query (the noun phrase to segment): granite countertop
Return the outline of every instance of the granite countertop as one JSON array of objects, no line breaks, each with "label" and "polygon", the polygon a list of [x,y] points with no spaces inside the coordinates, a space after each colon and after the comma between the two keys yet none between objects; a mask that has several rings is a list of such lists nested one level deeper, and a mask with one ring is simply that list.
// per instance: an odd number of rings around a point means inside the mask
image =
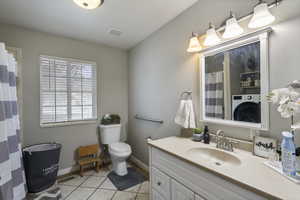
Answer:
[{"label": "granite countertop", "polygon": [[200,159],[189,155],[188,151],[193,148],[209,148],[216,149],[214,143],[209,144],[205,144],[193,141],[189,138],[183,138],[173,136],[175,137],[171,137],[155,140],[148,140],[148,144],[166,152],[190,163],[206,169],[213,173],[220,175],[229,180],[246,187],[259,194],[275,199],[298,200],[300,199],[300,185],[297,184],[289,180],[263,164],[267,160],[253,155],[252,152],[245,151],[238,149],[234,149],[234,152],[224,151],[227,153],[234,155],[240,159],[241,163],[240,165],[229,165],[225,164],[221,166],[217,166],[215,163]]}]

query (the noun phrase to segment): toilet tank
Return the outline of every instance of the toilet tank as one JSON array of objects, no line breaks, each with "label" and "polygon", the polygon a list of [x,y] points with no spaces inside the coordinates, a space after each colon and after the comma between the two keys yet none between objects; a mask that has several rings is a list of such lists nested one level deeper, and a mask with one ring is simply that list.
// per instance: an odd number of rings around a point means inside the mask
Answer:
[{"label": "toilet tank", "polygon": [[103,144],[110,144],[115,143],[120,141],[121,131],[121,124],[115,124],[113,125],[99,125],[100,131],[100,136],[102,145]]}]

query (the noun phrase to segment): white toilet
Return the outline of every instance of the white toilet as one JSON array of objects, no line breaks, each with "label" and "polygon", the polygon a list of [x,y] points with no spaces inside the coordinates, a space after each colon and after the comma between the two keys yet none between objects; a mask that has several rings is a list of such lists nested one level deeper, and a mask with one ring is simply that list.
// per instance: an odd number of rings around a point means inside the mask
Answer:
[{"label": "white toilet", "polygon": [[130,145],[126,144],[127,143],[120,142],[121,130],[121,124],[117,124],[115,125],[100,125],[100,131],[101,143],[103,144],[107,144],[108,146],[108,150],[112,161],[113,169],[113,170],[117,175],[122,176],[126,175],[128,173],[127,168],[126,160],[131,154],[132,153]]}]

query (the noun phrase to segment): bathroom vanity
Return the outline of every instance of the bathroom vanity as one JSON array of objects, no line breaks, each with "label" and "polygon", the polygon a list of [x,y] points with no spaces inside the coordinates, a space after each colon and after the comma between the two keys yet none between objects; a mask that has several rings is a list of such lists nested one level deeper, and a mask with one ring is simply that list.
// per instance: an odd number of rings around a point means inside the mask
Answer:
[{"label": "bathroom vanity", "polygon": [[300,186],[280,175],[263,164],[266,160],[262,158],[254,156],[249,152],[237,149],[232,152],[217,149],[215,144],[213,143],[207,145],[199,142],[195,142],[188,138],[172,137],[161,139],[148,141],[150,158],[149,164],[150,178],[150,199],[155,200],[218,200],[222,199],[227,200],[243,200],[284,199],[293,200],[300,199]]}]

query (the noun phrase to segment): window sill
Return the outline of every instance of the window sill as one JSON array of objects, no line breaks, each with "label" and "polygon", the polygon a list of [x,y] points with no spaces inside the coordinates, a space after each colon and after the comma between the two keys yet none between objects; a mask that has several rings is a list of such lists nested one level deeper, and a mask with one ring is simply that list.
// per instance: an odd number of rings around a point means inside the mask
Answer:
[{"label": "window sill", "polygon": [[40,124],[40,127],[43,128],[59,127],[68,126],[74,125],[85,124],[93,124],[98,123],[98,119],[92,119],[90,120],[84,120],[76,121],[60,122],[52,123]]}]

